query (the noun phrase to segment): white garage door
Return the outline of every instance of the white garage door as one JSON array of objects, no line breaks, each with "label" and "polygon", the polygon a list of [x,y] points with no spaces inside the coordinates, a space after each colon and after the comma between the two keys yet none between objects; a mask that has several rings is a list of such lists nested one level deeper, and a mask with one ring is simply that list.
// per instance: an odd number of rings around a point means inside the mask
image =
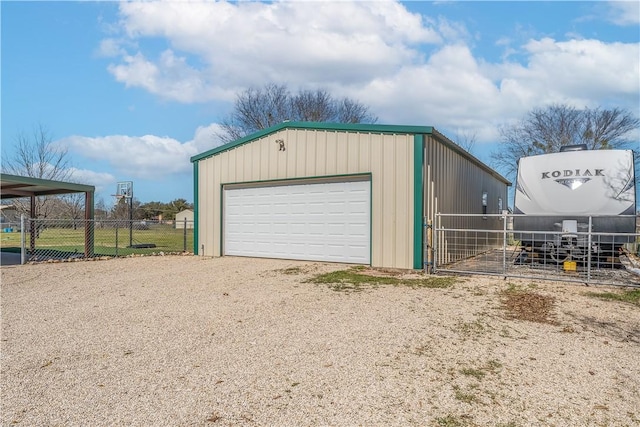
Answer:
[{"label": "white garage door", "polygon": [[223,223],[224,235],[223,250],[225,255],[324,261],[366,264],[370,264],[370,181],[350,181],[254,187],[250,188],[224,188]]}]

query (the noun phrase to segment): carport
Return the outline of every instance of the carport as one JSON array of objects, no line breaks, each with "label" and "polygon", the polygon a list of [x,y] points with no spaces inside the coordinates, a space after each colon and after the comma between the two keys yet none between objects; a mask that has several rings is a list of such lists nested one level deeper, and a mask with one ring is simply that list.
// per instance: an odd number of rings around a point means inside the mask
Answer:
[{"label": "carport", "polygon": [[[27,177],[1,173],[0,176],[0,195],[2,200],[9,199],[30,198],[30,217],[35,219],[36,213],[36,197],[43,196],[77,193],[85,193],[85,218],[88,222],[85,228],[85,256],[89,257],[93,256],[93,224],[92,220],[94,215],[94,200],[95,186],[74,183]],[[33,250],[35,246],[35,227],[32,221],[29,232],[30,234],[30,249]]]}]

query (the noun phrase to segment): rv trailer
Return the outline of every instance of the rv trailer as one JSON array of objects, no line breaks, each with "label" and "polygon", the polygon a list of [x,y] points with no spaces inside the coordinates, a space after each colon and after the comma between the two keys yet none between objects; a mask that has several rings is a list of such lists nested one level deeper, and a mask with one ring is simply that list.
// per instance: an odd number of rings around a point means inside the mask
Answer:
[{"label": "rv trailer", "polygon": [[[562,152],[525,157],[519,159],[514,204],[514,227],[515,237],[527,251],[535,253],[543,259],[549,259],[559,262],[570,260],[585,261],[590,247],[593,259],[613,259],[623,244],[633,241],[633,237],[616,235],[615,233],[634,233],[636,208],[634,162],[632,150],[586,150],[586,146],[569,146]],[[592,232],[592,241],[588,239],[588,231]],[[591,230],[588,223],[591,216]]]}]

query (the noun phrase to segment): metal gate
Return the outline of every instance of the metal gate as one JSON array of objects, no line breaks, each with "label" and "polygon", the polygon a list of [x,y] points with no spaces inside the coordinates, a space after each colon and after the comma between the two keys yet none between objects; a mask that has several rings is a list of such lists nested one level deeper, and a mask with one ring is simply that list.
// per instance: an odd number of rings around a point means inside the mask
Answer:
[{"label": "metal gate", "polygon": [[[595,219],[600,224],[605,217],[581,217],[581,227],[574,227],[569,231],[563,228],[563,224],[555,224],[554,230],[518,230],[514,225],[522,215],[505,214],[501,215],[467,215],[438,213],[432,223],[425,220],[425,272],[478,274],[597,284],[629,286],[640,286],[640,236],[637,225],[633,233],[607,233],[593,231]],[[638,216],[628,217],[638,223]]]}]

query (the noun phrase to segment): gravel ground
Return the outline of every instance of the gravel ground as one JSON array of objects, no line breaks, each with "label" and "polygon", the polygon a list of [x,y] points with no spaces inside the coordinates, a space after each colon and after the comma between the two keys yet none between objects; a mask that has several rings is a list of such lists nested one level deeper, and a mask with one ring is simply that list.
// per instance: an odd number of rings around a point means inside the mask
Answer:
[{"label": "gravel ground", "polygon": [[[584,293],[613,289],[485,277],[462,277],[450,288],[436,289],[395,286],[366,287],[360,292],[335,291],[328,286],[304,283],[312,275],[347,268],[343,265],[227,257],[211,259],[186,256],[171,256],[1,267],[1,425],[91,425],[178,426],[279,425],[564,426],[640,426],[640,307],[591,297]],[[551,322],[543,323],[512,319],[504,309],[504,290],[514,287],[552,298]]]}]

